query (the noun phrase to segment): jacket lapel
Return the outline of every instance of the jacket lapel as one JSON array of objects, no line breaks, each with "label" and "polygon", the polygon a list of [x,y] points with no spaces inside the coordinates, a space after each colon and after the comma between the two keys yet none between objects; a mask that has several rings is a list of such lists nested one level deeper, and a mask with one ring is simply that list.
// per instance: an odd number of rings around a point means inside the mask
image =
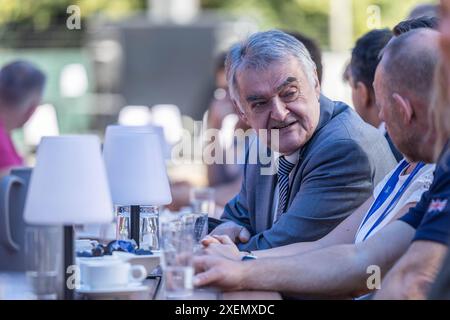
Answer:
[{"label": "jacket lapel", "polygon": [[256,216],[256,233],[262,232],[270,228],[272,225],[273,213],[272,215],[273,203],[273,197],[276,185],[276,175],[259,175],[259,179],[258,183],[259,187],[255,198],[256,202],[255,204]]},{"label": "jacket lapel", "polygon": [[256,185],[258,186],[256,195],[255,196],[255,223],[256,233],[262,232],[268,229],[272,226],[272,221],[273,217],[272,213],[273,201],[273,197],[277,181],[276,171],[275,167],[274,154],[270,149],[267,149],[268,153],[272,159],[268,165],[259,165],[258,170],[264,169],[268,171],[264,172],[272,174],[261,174],[261,172],[257,173],[257,178]]},{"label": "jacket lapel", "polygon": [[298,175],[302,173],[299,170],[302,165],[303,160],[308,152],[309,147],[313,144],[318,132],[334,117],[335,103],[329,99],[322,95],[321,94],[320,101],[320,116],[318,125],[316,130],[314,134],[304,147],[301,148],[300,153],[299,160],[294,170],[289,190],[288,207],[290,207],[294,199],[296,194],[300,188],[302,179],[297,178]]}]

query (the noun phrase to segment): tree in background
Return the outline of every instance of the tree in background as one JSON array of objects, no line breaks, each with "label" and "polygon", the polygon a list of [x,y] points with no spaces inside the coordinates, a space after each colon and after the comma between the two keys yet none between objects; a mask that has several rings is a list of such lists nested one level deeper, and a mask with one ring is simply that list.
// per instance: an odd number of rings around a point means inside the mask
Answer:
[{"label": "tree in background", "polygon": [[[201,0],[203,8],[212,9],[216,9],[231,13],[248,17],[253,17],[259,24],[262,29],[275,28],[296,30],[316,39],[325,47],[329,47],[329,41],[328,20],[330,7],[329,2],[334,0],[223,0]],[[355,40],[370,30],[370,23],[368,26],[368,20],[371,16],[367,9],[371,6],[376,6],[380,8],[381,17],[379,28],[387,27],[391,28],[406,17],[413,7],[422,3],[436,3],[436,1],[418,0],[404,0],[400,1],[384,0],[352,0],[353,14],[353,24],[354,28],[353,37]]]},{"label": "tree in background", "polygon": [[[64,28],[67,17],[67,6],[76,5],[80,6],[83,21],[95,15],[101,15],[111,19],[120,18],[147,9],[148,0],[0,0],[0,41],[2,46],[24,46],[43,45],[39,41],[46,40],[48,47],[53,45],[60,46],[80,46],[83,31],[67,33]],[[299,31],[318,40],[326,49],[329,45],[329,38],[328,21],[330,6],[329,1],[335,0],[200,0],[202,8],[252,18],[258,23],[261,29],[278,28]],[[381,16],[380,27],[392,27],[407,16],[411,9],[419,3],[436,3],[436,1],[418,0],[404,0],[400,1],[384,0],[352,0],[354,29],[353,36],[355,40],[370,29],[367,22],[369,18],[368,7],[375,5],[380,8]]]}]

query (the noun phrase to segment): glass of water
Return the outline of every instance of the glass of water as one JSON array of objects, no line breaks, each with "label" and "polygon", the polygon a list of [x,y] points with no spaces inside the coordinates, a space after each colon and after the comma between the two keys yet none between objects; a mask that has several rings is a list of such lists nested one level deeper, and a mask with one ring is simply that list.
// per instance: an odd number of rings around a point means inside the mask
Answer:
[{"label": "glass of water", "polygon": [[[160,250],[159,235],[159,210],[157,206],[140,206],[139,243],[140,248],[148,250]],[[129,240],[131,236],[130,206],[117,206],[116,209],[117,222],[116,227],[116,239],[121,240]]]},{"label": "glass of water", "polygon": [[190,201],[192,209],[194,213],[199,213],[206,214],[211,217],[214,217],[215,211],[215,194],[214,189],[210,188],[192,188],[190,195]]},{"label": "glass of water", "polygon": [[193,292],[193,282],[194,270],[193,266],[194,244],[194,233],[192,224],[186,223],[179,217],[161,222],[161,236],[163,253],[162,258],[162,263],[164,279],[165,296],[169,299],[182,299],[191,296]]},{"label": "glass of water", "polygon": [[63,269],[62,265],[63,239],[63,235],[62,228],[46,226],[28,226],[26,230],[25,248],[26,256],[26,273],[32,292],[36,299],[41,300],[56,300],[58,297],[58,293],[62,294],[60,287],[62,288],[62,273]]},{"label": "glass of water", "polygon": [[190,225],[193,231],[194,240],[196,244],[199,244],[202,239],[205,238],[208,233],[208,215],[205,213],[197,213],[191,212],[189,213],[184,213],[181,218],[184,224]]}]

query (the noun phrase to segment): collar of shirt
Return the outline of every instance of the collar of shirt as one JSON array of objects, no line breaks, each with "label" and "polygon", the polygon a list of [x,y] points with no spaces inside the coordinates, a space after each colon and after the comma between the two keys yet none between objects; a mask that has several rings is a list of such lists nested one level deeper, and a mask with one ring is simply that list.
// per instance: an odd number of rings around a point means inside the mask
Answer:
[{"label": "collar of shirt", "polygon": [[379,132],[383,135],[385,135],[387,133],[386,126],[385,122],[382,122],[378,128]]},{"label": "collar of shirt", "polygon": [[[300,150],[297,150],[297,151],[290,155],[284,155],[285,159],[291,163],[295,165],[297,165],[297,164],[299,160],[300,154]],[[283,156],[283,155],[279,153],[275,153],[275,158],[277,161],[279,157]],[[278,164],[278,161],[275,162]],[[278,166],[277,169],[278,171]]]}]

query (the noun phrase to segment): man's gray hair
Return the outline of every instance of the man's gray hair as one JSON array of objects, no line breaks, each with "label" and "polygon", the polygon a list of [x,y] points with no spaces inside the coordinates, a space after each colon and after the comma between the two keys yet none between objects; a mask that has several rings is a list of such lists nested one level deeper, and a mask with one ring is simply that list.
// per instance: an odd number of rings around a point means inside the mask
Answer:
[{"label": "man's gray hair", "polygon": [[12,108],[24,108],[29,106],[29,105],[36,96],[42,95],[46,79],[44,73],[31,63],[26,61],[15,61],[4,66],[0,71],[0,104]]},{"label": "man's gray hair", "polygon": [[317,81],[316,72],[316,66],[311,57],[309,52],[301,42],[292,36],[284,32],[277,30],[272,30],[264,32],[259,32],[252,35],[247,39],[241,43],[235,44],[230,50],[227,56],[225,65],[231,98],[240,104],[236,75],[241,68],[264,69],[268,67],[271,63],[283,61],[290,57],[296,58],[302,66],[305,73],[311,84],[315,86]]}]

